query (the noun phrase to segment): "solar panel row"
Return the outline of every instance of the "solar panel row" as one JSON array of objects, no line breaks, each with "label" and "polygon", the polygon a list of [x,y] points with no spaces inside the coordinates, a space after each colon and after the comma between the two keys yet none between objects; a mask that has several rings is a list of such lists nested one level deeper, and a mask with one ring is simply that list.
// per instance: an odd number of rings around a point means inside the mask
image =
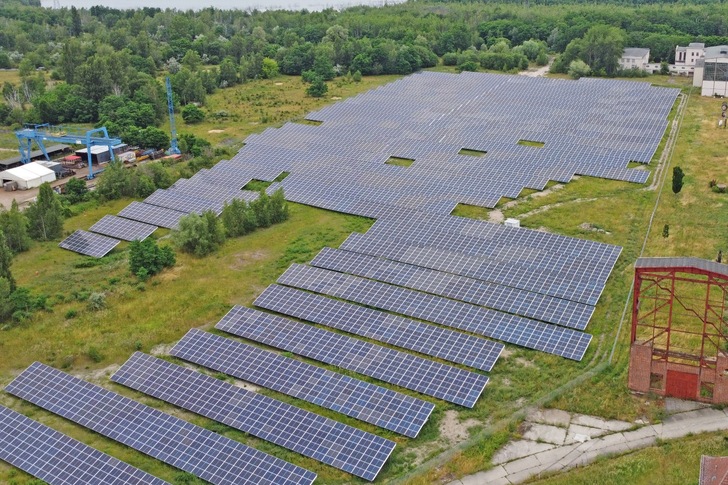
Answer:
[{"label": "solar panel row", "polygon": [[215,484],[285,485],[312,484],[316,474],[182,420],[37,362],[24,371],[5,388],[7,392],[178,468]]},{"label": "solar panel row", "polygon": [[324,248],[311,263],[312,266],[350,274],[479,305],[580,330],[585,329],[594,310],[593,306],[496,284],[413,265],[343,250]]},{"label": "solar panel row", "polygon": [[217,329],[330,364],[457,404],[473,408],[489,379],[485,376],[442,364],[410,354],[391,349],[277,316],[244,307],[236,306],[216,325]]},{"label": "solar panel row", "polygon": [[577,331],[491,310],[474,305],[414,291],[374,281],[321,269],[294,264],[278,279],[279,283],[333,296],[377,308],[467,331],[506,342],[576,360],[582,360],[592,336]]},{"label": "solar panel row", "polygon": [[486,371],[490,371],[504,348],[503,344],[372,309],[310,293],[293,288],[276,285],[271,285],[253,302],[256,306],[294,317],[335,328],[339,330],[380,341],[399,347],[462,364]]},{"label": "solar panel row", "polygon": [[172,355],[278,392],[295,397],[410,437],[416,437],[434,409],[434,404],[346,376],[262,349],[197,330],[191,330],[169,351]]},{"label": "solar panel row", "polygon": [[92,448],[59,432],[10,409],[0,405],[0,459],[36,477],[51,485],[103,484],[108,485],[165,485],[166,482]]},{"label": "solar panel row", "polygon": [[77,230],[60,242],[59,247],[92,257],[100,258],[106,255],[115,247],[119,244],[119,240],[81,230]]},{"label": "solar panel row", "polygon": [[106,215],[100,220],[90,227],[90,231],[126,241],[143,240],[152,234],[157,228],[157,226],[144,223],[112,215]]},{"label": "solar panel row", "polygon": [[230,426],[371,481],[375,478],[395,447],[393,442],[257,393],[245,390],[217,379],[145,354],[137,352],[110,378],[114,381]]}]

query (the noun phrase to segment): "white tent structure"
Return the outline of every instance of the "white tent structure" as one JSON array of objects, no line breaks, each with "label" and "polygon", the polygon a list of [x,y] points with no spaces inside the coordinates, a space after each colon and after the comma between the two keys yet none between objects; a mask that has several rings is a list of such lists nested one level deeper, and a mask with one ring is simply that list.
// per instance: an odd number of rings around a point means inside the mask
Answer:
[{"label": "white tent structure", "polygon": [[28,189],[39,186],[45,182],[52,182],[56,180],[56,175],[54,171],[36,162],[33,162],[20,166],[0,172],[0,177],[4,183],[10,181],[16,182],[19,189]]}]

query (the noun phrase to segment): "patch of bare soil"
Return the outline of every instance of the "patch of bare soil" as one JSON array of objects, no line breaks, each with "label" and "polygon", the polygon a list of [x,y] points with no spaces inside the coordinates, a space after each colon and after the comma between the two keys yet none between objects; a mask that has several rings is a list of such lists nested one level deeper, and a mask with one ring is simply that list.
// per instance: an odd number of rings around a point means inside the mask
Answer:
[{"label": "patch of bare soil", "polygon": [[456,444],[469,438],[468,428],[481,424],[478,420],[472,418],[464,421],[459,421],[457,411],[453,410],[447,410],[440,424],[440,438],[446,440],[451,444]]}]

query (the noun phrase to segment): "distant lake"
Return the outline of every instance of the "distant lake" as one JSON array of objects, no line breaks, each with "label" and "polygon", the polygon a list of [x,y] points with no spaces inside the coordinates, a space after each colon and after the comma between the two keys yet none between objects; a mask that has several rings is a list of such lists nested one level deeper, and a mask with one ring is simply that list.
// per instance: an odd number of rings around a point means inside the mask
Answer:
[{"label": "distant lake", "polygon": [[[381,0],[243,0],[209,0],[205,1],[195,0],[159,0],[152,2],[145,0],[59,0],[61,7],[89,8],[97,5],[120,9],[133,9],[151,6],[162,9],[173,8],[180,10],[197,10],[209,7],[220,9],[261,10],[273,10],[277,9],[296,10],[306,9],[310,11],[320,11],[327,8],[340,9],[357,5],[381,6],[385,4],[399,3],[404,0],[387,1]],[[53,7],[54,0],[41,0],[42,7]]]}]

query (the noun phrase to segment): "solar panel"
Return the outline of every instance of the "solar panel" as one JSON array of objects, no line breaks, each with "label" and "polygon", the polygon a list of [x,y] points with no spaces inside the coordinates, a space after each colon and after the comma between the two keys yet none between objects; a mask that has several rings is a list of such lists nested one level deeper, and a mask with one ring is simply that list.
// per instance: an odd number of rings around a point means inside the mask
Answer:
[{"label": "solar panel", "polygon": [[119,240],[81,230],[77,230],[59,243],[59,247],[78,253],[93,257],[100,258],[106,255],[119,244]]},{"label": "solar panel", "polygon": [[199,196],[194,196],[183,192],[170,189],[158,189],[151,195],[145,199],[144,203],[167,208],[187,213],[201,213],[210,210],[218,214],[221,212],[223,203],[219,201],[205,199]]},{"label": "solar panel", "polygon": [[0,459],[52,485],[104,484],[109,485],[125,485],[136,484],[163,485],[168,483],[101,452],[12,410],[0,405]]},{"label": "solar panel", "polygon": [[262,484],[279,485],[312,484],[316,474],[187,422],[42,364],[35,362],[8,385],[5,390],[10,393],[139,451],[215,484]]},{"label": "solar panel", "polygon": [[344,331],[450,361],[467,365],[486,371],[490,371],[504,348],[503,344],[383,312],[291,288],[272,284],[253,302],[256,306]]},{"label": "solar panel", "polygon": [[581,330],[585,329],[594,310],[593,306],[518,289],[408,264],[370,256],[349,251],[324,248],[311,263],[312,266],[351,274],[479,305]]},{"label": "solar panel", "polygon": [[315,327],[245,307],[234,306],[215,327],[230,333],[365,375],[428,395],[472,408],[489,380],[486,376],[454,367]]},{"label": "solar panel", "polygon": [[106,215],[91,227],[90,231],[119,239],[128,241],[139,240],[144,240],[156,230],[157,226],[152,225],[112,215]]},{"label": "solar panel", "polygon": [[129,204],[128,206],[118,213],[119,216],[137,221],[143,222],[157,226],[172,229],[176,228],[180,219],[188,214],[179,211],[134,201]]},{"label": "solar panel", "polygon": [[431,403],[271,352],[235,341],[193,329],[170,351],[172,355],[253,383],[318,405],[413,438],[417,435],[435,407]]},{"label": "solar panel", "polygon": [[394,442],[343,424],[260,394],[243,389],[214,378],[142,353],[137,352],[110,378],[115,382],[122,384],[248,433],[368,480],[374,480],[395,447]]},{"label": "solar panel", "polygon": [[475,333],[506,342],[576,360],[581,360],[591,340],[591,335],[565,328],[465,303],[357,277],[302,265],[294,264],[278,279],[279,283],[321,293],[408,316]]}]

